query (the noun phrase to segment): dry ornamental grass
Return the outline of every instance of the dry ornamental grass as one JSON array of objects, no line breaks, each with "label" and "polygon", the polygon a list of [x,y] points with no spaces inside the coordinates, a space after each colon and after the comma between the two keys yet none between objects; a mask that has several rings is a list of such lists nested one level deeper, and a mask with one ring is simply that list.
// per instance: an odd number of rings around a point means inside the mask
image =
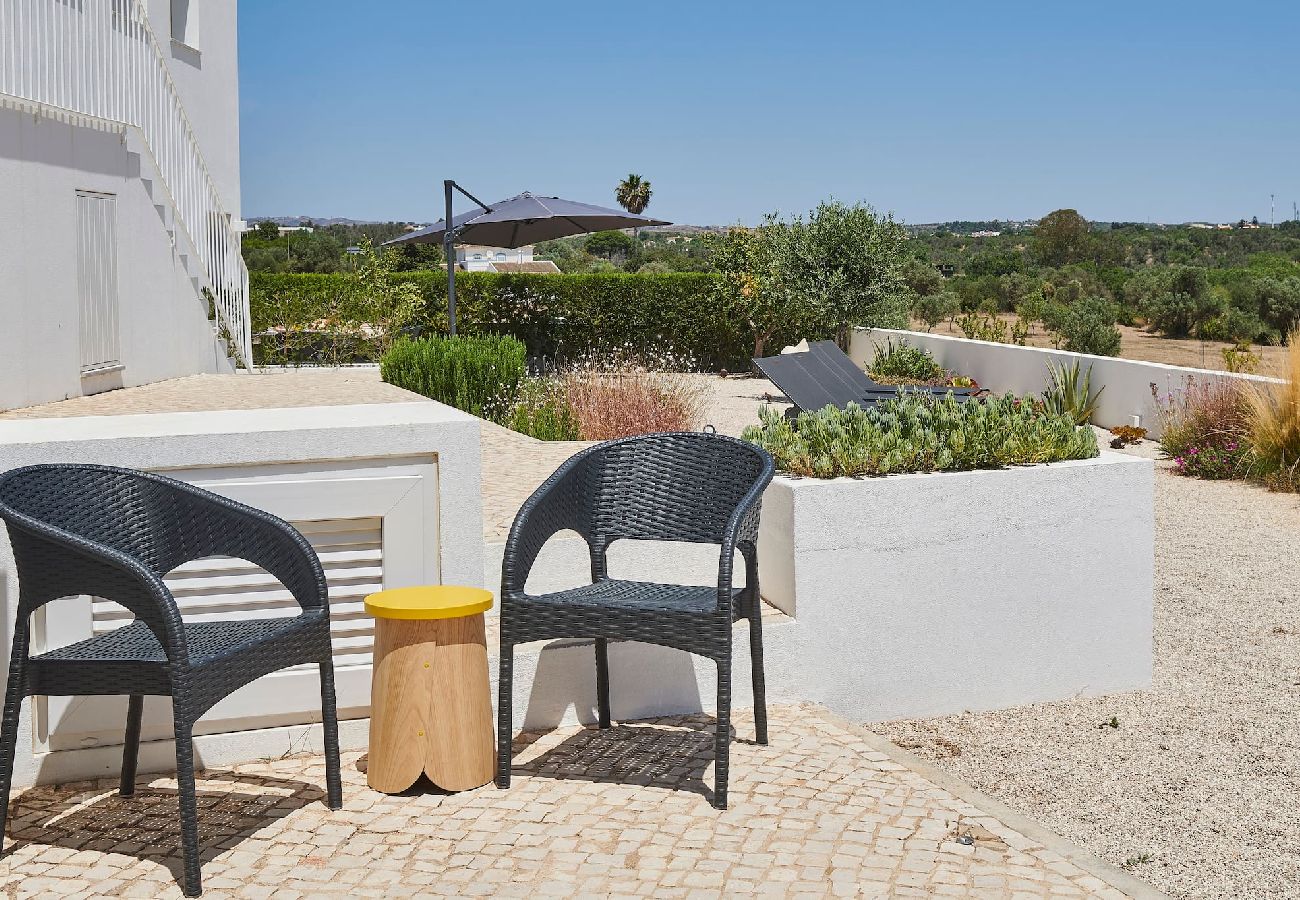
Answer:
[{"label": "dry ornamental grass", "polygon": [[576,370],[565,375],[563,382],[566,399],[579,423],[579,429],[584,440],[604,440],[646,433],[696,430],[702,420],[707,398],[707,388],[698,381],[678,373],[651,372],[643,368],[626,367],[616,371]]},{"label": "dry ornamental grass", "polygon": [[1271,488],[1281,490],[1300,490],[1300,331],[1292,333],[1280,383],[1252,384],[1245,392],[1248,427],[1255,463],[1264,482]]}]

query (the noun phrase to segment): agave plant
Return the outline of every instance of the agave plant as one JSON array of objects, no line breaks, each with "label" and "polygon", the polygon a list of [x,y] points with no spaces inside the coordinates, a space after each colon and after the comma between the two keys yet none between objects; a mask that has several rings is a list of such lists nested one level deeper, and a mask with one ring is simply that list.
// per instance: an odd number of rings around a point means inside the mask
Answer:
[{"label": "agave plant", "polygon": [[1070,416],[1076,425],[1087,424],[1097,409],[1099,398],[1104,390],[1104,386],[1093,393],[1091,389],[1091,364],[1085,372],[1081,372],[1080,362],[1076,360],[1070,366],[1049,364],[1048,368],[1053,384],[1042,396],[1044,407],[1049,414]]}]

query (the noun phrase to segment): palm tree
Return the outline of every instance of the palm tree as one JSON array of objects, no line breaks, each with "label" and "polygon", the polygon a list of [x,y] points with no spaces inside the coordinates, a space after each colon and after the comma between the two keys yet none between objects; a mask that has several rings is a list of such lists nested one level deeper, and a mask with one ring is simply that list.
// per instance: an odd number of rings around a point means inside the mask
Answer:
[{"label": "palm tree", "polygon": [[[615,194],[617,202],[629,213],[635,215],[640,215],[648,205],[652,195],[651,184],[637,174],[630,174],[618,184]],[[634,235],[639,237],[639,229],[634,229]]]}]

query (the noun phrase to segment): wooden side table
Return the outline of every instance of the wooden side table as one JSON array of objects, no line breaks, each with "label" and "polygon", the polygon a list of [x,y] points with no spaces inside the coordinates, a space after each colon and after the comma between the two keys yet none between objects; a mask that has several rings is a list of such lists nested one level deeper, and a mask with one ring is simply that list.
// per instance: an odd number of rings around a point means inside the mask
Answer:
[{"label": "wooden side table", "polygon": [[424,771],[439,788],[459,792],[491,782],[494,772],[493,729],[483,612],[493,605],[491,592],[476,588],[442,585],[385,590],[366,597],[365,610],[376,619],[367,779],[371,789],[393,794],[410,788]]}]

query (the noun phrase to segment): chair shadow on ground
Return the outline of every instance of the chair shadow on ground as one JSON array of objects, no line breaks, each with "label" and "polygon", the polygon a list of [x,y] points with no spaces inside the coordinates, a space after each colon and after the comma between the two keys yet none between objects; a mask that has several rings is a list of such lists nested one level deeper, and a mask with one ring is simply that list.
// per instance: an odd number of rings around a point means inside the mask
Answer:
[{"label": "chair shadow on ground", "polygon": [[[525,732],[517,735],[513,743],[512,774],[559,780],[571,780],[650,787],[668,791],[688,791],[699,795],[712,803],[715,797],[712,774],[706,775],[714,763],[715,719],[711,716],[696,714],[691,716],[615,722],[608,730],[588,726],[535,756],[528,754],[530,746],[554,732]],[[733,756],[735,744],[753,744],[753,740],[738,738],[732,726]]]},{"label": "chair shadow on ground", "polygon": [[[151,786],[146,780],[169,777],[164,773],[138,779],[134,795],[122,798],[108,781],[92,786],[84,782],[56,787],[35,787],[15,796],[11,804],[9,834],[4,850],[5,862],[25,847],[42,846],[116,853],[166,866],[179,886],[183,881],[179,802],[176,788]],[[237,775],[230,771],[211,770],[199,773],[196,796],[201,864],[206,864],[267,826],[312,803],[323,803],[323,786],[261,775]],[[232,790],[212,790],[213,783],[228,783]]]}]

